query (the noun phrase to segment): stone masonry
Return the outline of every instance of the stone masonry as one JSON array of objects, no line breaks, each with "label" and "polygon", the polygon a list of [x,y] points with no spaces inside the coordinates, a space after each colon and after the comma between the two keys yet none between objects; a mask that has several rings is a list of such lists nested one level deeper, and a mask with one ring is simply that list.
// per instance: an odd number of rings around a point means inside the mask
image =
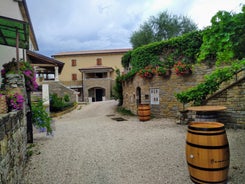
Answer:
[{"label": "stone masonry", "polygon": [[[179,118],[179,111],[183,109],[183,104],[179,103],[174,95],[175,94],[185,90],[196,85],[204,80],[204,75],[211,73],[213,69],[203,64],[198,64],[193,67],[192,74],[188,76],[177,76],[173,70],[170,77],[155,76],[151,79],[144,79],[137,75],[131,80],[127,81],[123,83],[123,107],[131,111],[135,114],[137,114],[137,88],[141,88],[141,103],[150,104],[150,88],[159,89],[159,105],[151,104],[151,116],[158,118]],[[238,85],[234,86],[232,90],[230,90],[224,103],[220,101],[221,99],[220,97],[219,102],[213,100],[213,103],[208,103],[214,105],[223,105],[228,107],[228,111],[224,111],[226,117],[228,113],[231,118],[232,118],[234,123],[244,123],[244,119],[239,117],[244,117],[244,82],[242,82]],[[232,102],[236,101],[237,103],[235,106]],[[185,108],[191,105],[192,104],[188,104]]]},{"label": "stone masonry", "polygon": [[26,122],[23,111],[16,111],[18,112],[13,112],[6,114],[0,114],[0,183],[7,184],[17,184],[21,183],[23,176],[24,169],[26,161],[27,134],[26,126]]},{"label": "stone masonry", "polygon": [[42,83],[47,84],[49,84],[49,94],[52,95],[50,94],[55,94],[55,92],[58,96],[62,97],[66,94],[68,94],[70,97],[70,102],[77,102],[77,92],[65,86],[61,83],[57,81],[46,81]]},{"label": "stone masonry", "polygon": [[[21,184],[23,179],[24,169],[26,162],[27,133],[27,120],[25,114],[26,114],[26,110],[25,101],[23,110],[15,111],[4,114],[0,114],[0,184]],[[6,76],[5,89],[12,92],[16,92],[20,93],[26,97],[24,81],[24,77],[21,75],[11,74]]]},{"label": "stone masonry", "polygon": [[245,128],[245,81],[245,77],[241,78],[243,79],[237,81],[236,85],[232,85],[228,88],[214,95],[210,98],[208,100],[207,105],[215,105],[213,104],[219,105],[223,105],[227,107],[227,110],[224,112],[220,112],[219,115],[220,119],[219,121],[225,122],[227,126],[231,126],[235,128]]}]

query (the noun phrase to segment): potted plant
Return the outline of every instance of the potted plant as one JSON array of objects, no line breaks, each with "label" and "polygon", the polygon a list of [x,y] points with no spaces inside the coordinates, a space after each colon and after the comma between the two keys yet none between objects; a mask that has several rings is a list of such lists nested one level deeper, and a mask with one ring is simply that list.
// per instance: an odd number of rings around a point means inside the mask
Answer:
[{"label": "potted plant", "polygon": [[175,73],[179,76],[183,76],[188,75],[192,73],[191,66],[190,64],[187,64],[180,61],[179,61],[174,65],[174,69]]},{"label": "potted plant", "polygon": [[140,70],[138,73],[139,76],[143,78],[150,79],[154,76],[154,74],[156,71],[156,69],[150,66],[149,66],[145,67],[145,68]]},{"label": "potted plant", "polygon": [[156,69],[156,73],[158,76],[169,77],[171,74],[171,70],[170,69],[166,69],[163,67],[157,67]]}]

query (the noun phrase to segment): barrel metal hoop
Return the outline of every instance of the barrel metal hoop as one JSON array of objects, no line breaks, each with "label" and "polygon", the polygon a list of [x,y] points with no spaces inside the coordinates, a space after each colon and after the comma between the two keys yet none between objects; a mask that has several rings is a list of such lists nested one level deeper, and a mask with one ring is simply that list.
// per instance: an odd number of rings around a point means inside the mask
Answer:
[{"label": "barrel metal hoop", "polygon": [[219,146],[211,146],[199,145],[191,143],[187,141],[186,140],[186,144],[192,147],[200,148],[205,149],[218,149],[229,148],[229,144],[227,144]]},{"label": "barrel metal hoop", "polygon": [[187,162],[189,166],[195,169],[196,169],[204,171],[218,171],[225,170],[229,168],[229,163],[227,166],[219,168],[206,168],[200,167],[193,165],[188,162]]},{"label": "barrel metal hoop", "polygon": [[219,135],[226,134],[226,131],[225,130],[221,132],[209,133],[193,132],[189,130],[188,129],[188,133],[197,135],[201,135],[210,136]]},{"label": "barrel metal hoop", "polygon": [[192,176],[190,176],[191,179],[194,183],[199,184],[206,183],[215,184],[226,183],[227,181],[227,179],[226,179],[222,181],[216,181],[218,182],[212,181],[207,181],[201,180]]},{"label": "barrel metal hoop", "polygon": [[197,127],[193,127],[190,125],[189,124],[188,129],[202,131],[216,131],[223,130],[226,128],[224,126],[215,128],[207,128],[201,127],[203,128]]}]

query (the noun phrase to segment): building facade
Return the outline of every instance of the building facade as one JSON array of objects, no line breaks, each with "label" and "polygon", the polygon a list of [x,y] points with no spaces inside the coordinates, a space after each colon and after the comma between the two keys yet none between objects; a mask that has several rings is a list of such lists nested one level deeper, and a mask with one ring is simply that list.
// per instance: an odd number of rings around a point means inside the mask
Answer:
[{"label": "building facade", "polygon": [[[26,50],[36,51],[38,50],[38,46],[33,28],[31,20],[27,6],[26,0],[19,1],[17,0],[1,0],[0,12],[0,16],[3,17],[9,18],[15,20],[26,22],[29,26],[29,44],[28,42],[29,47],[28,49],[24,49],[20,48],[18,50],[19,55],[19,59],[27,60],[26,59]],[[8,45],[1,45],[0,43],[0,70],[2,66],[2,65],[12,60],[12,58],[16,58],[16,47],[6,46]]]},{"label": "building facade", "polygon": [[65,63],[62,72],[59,76],[59,80],[66,86],[79,92],[79,101],[100,101],[105,100],[111,98],[112,90],[115,78],[116,78],[116,69],[118,69],[122,72],[124,70],[121,63],[121,59],[124,54],[131,49],[112,49],[110,50],[96,50],[73,52],[66,52],[60,53],[53,55],[54,58],[64,63]]}]

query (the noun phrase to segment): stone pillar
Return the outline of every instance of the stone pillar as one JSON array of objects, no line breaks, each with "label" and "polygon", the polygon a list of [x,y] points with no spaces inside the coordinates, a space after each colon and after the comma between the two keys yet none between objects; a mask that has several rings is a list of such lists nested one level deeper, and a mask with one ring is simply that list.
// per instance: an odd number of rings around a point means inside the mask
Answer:
[{"label": "stone pillar", "polygon": [[50,106],[49,101],[49,85],[47,84],[42,84],[42,98],[43,104],[45,108],[47,113],[50,114],[50,109],[49,111]]},{"label": "stone pillar", "polygon": [[58,74],[58,68],[59,67],[55,66],[55,81],[59,81]]}]

